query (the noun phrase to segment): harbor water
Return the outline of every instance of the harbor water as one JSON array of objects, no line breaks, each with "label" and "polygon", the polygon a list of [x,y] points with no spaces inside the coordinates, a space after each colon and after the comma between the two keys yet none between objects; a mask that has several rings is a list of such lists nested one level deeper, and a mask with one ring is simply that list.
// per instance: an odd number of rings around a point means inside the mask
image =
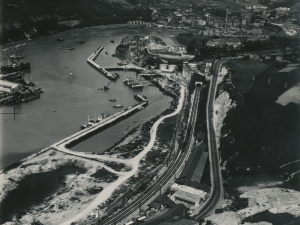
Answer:
[{"label": "harbor water", "polygon": [[[172,44],[173,31],[169,34],[155,33],[155,30],[146,28],[138,29],[129,28],[98,30],[87,28],[68,31],[63,33],[65,41],[61,42],[54,41],[59,35],[53,35],[30,41],[34,43],[27,46],[23,53],[26,58],[22,61],[31,63],[31,70],[26,72],[26,79],[31,80],[44,91],[40,98],[13,106],[0,106],[0,113],[8,113],[16,111],[15,120],[13,114],[0,114],[1,139],[0,144],[0,165],[1,169],[25,157],[34,152],[38,151],[79,130],[81,125],[87,122],[88,117],[93,118],[103,113],[112,114],[120,110],[111,107],[116,104],[121,104],[125,107],[131,106],[137,102],[133,95],[138,94],[147,96],[150,104],[144,109],[121,122],[94,136],[90,139],[73,148],[74,150],[85,151],[102,152],[119,140],[119,136],[124,136],[124,129],[129,126],[133,128],[158,115],[170,106],[171,98],[162,94],[156,87],[150,86],[146,83],[143,89],[132,89],[123,83],[123,77],[130,75],[135,76],[135,72],[116,71],[120,74],[120,79],[112,82],[106,77],[86,62],[87,57],[100,46],[104,46],[104,50],[96,60],[99,65],[105,67],[115,67],[120,60],[111,56],[114,52],[117,45],[124,36],[138,33],[160,37],[167,44]],[[74,46],[76,50],[59,50],[62,45]],[[1,56],[6,58],[16,50],[1,52]],[[109,91],[99,90],[109,83]],[[86,44],[75,44],[80,40],[87,40]],[[5,65],[7,60],[1,60],[1,65]],[[116,102],[110,102],[109,99],[116,99]],[[114,43],[109,42],[114,38]],[[0,46],[4,48],[8,46]]]}]

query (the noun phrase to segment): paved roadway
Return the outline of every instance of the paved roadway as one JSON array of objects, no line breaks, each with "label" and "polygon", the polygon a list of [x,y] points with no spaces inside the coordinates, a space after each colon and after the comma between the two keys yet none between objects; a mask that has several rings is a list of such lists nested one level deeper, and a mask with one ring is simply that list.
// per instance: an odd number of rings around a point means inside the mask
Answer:
[{"label": "paved roadway", "polygon": [[223,195],[223,190],[221,172],[217,143],[217,139],[214,125],[213,114],[213,109],[215,96],[217,87],[217,83],[218,75],[220,74],[221,68],[225,60],[218,60],[214,62],[213,74],[211,77],[207,105],[206,112],[207,120],[208,136],[209,144],[208,142],[209,150],[210,169],[211,183],[212,185],[209,197],[197,211],[193,214],[194,218],[198,220],[207,216],[214,212],[215,208],[218,206]]},{"label": "paved roadway", "polygon": [[197,114],[200,97],[201,85],[196,87],[195,92],[195,97],[193,103],[191,116],[191,120],[189,132],[187,133],[187,137],[186,146],[184,150],[179,152],[178,156],[169,166],[166,171],[154,184],[147,188],[147,189],[141,197],[135,200],[109,217],[99,222],[101,223],[93,223],[95,224],[108,225],[121,224],[125,224],[130,217],[137,216],[140,206],[144,207],[154,200],[155,197],[159,195],[160,191],[162,193],[168,189],[174,182],[176,178],[181,172],[184,167],[185,162],[194,145],[194,131],[195,123],[197,118]]}]

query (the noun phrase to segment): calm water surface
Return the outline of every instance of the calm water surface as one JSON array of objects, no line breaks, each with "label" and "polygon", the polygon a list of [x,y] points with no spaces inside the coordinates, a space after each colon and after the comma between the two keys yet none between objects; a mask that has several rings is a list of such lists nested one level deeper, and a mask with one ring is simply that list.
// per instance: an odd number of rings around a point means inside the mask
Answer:
[{"label": "calm water surface", "polygon": [[[92,117],[96,114],[116,112],[120,109],[111,108],[115,104],[121,104],[126,107],[136,103],[133,94],[142,94],[148,96],[150,104],[146,108],[120,123],[115,125],[75,147],[74,150],[101,152],[108,148],[124,134],[124,128],[129,125],[133,127],[143,123],[157,115],[170,106],[171,98],[163,95],[154,87],[146,86],[141,90],[133,90],[124,85],[122,81],[123,77],[134,72],[120,72],[121,78],[115,82],[110,83],[110,91],[104,91],[96,90],[111,82],[86,62],[87,57],[101,45],[105,47],[102,53],[97,59],[99,65],[108,67],[115,66],[119,59],[111,56],[114,52],[117,45],[124,36],[136,33],[159,36],[167,44],[173,44],[171,37],[177,33],[165,35],[146,28],[140,29],[130,29],[126,28],[118,29],[96,30],[86,28],[64,32],[65,42],[56,42],[57,34],[34,40],[32,45],[27,46],[23,53],[25,57],[24,62],[31,62],[31,70],[27,74],[27,79],[32,79],[36,85],[44,90],[41,98],[25,103],[15,105],[17,113],[15,121],[12,115],[0,114],[1,139],[0,144],[0,169],[23,158],[32,153],[50,145],[59,140],[79,130],[81,125],[87,121],[88,116]],[[58,49],[63,45],[75,46],[75,51],[63,51]],[[0,106],[0,112],[12,112],[14,106]],[[15,52],[13,51],[1,53],[1,57],[7,57]],[[75,44],[75,41],[83,39],[89,41],[84,44]],[[108,102],[112,98],[117,98],[117,103]],[[110,43],[111,38],[115,38],[115,43]],[[6,61],[2,60],[0,64],[5,65]],[[71,71],[74,76],[70,76]],[[134,124],[135,120],[139,121]]]}]

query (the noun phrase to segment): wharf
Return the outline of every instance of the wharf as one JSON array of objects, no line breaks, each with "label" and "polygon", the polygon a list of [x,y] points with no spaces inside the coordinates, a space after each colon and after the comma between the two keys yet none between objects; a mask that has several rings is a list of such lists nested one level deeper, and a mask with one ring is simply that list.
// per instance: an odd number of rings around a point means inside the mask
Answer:
[{"label": "wharf", "polygon": [[98,70],[108,77],[109,79],[116,80],[117,78],[117,76],[109,72],[105,69],[96,63],[95,62],[94,60],[96,59],[104,48],[105,47],[101,46],[87,58],[87,62],[91,64],[93,66]]},{"label": "wharf", "polygon": [[136,104],[127,108],[123,109],[123,110],[112,115],[111,116],[104,119],[98,123],[93,124],[93,125],[73,134],[68,137],[67,137],[52,145],[51,147],[57,148],[59,149],[69,147],[73,145],[74,143],[78,143],[97,132],[97,130],[98,130],[119,120],[124,117],[128,116],[132,113],[144,106],[147,105],[147,102],[141,102],[143,103]]},{"label": "wharf", "polygon": [[117,70],[122,71],[120,70],[131,71],[138,72],[138,73],[144,70],[141,68],[135,67],[131,67],[127,65],[127,66],[111,67],[104,68],[108,71],[113,70]]}]

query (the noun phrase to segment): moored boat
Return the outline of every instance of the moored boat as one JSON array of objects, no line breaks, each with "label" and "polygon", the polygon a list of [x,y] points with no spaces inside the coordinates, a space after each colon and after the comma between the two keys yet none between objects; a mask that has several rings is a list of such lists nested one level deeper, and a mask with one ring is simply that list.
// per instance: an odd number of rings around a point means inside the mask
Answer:
[{"label": "moored boat", "polygon": [[118,105],[114,105],[113,108],[122,108],[124,106],[120,104],[116,104]]}]

